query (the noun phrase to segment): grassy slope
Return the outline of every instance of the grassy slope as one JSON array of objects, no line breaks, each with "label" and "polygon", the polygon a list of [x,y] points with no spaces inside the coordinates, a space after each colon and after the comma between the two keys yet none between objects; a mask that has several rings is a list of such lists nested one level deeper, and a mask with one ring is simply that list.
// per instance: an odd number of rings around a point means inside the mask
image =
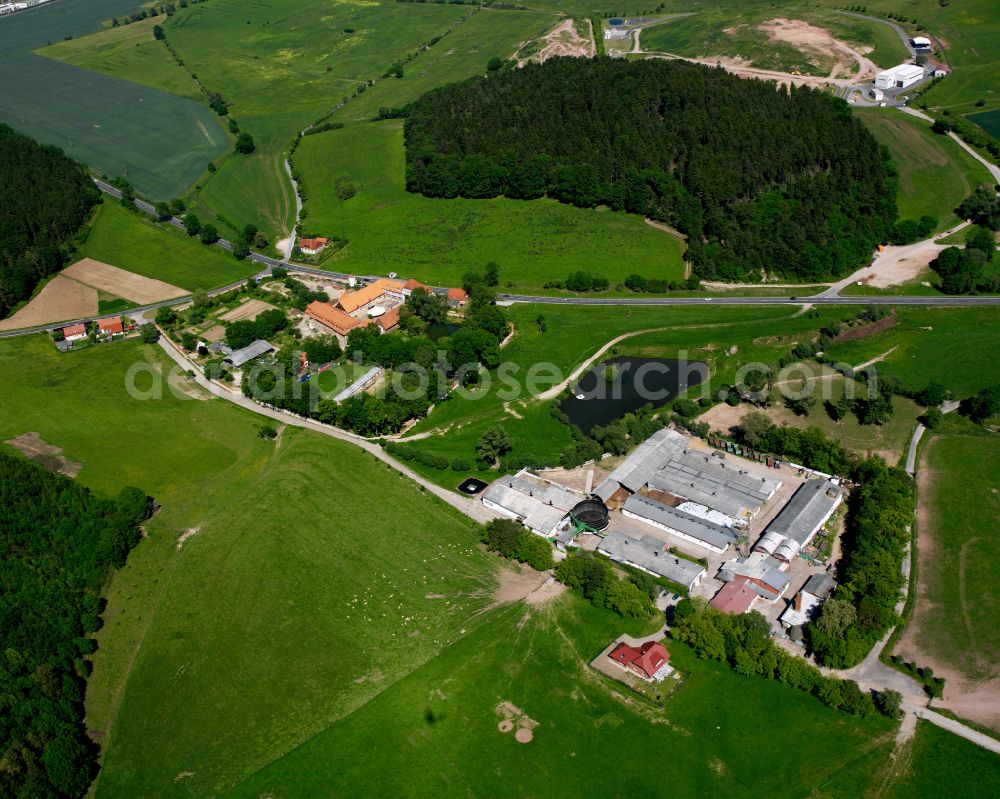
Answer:
[{"label": "grassy slope", "polygon": [[404,66],[404,78],[381,81],[347,105],[334,116],[337,121],[346,122],[375,118],[380,107],[399,107],[418,98],[428,90],[486,72],[486,63],[495,56],[505,59],[513,55],[519,44],[540,34],[552,26],[555,20],[551,15],[532,12],[499,11],[484,8],[435,45]]},{"label": "grassy slope", "polygon": [[152,27],[162,25],[165,17],[155,17],[115,28],[111,27],[82,39],[73,39],[55,43],[38,51],[40,55],[106,74],[139,81],[146,85],[198,101],[202,100],[202,94],[188,73],[178,65],[162,43],[153,38]]},{"label": "grassy slope", "polygon": [[[606,276],[613,284],[638,271],[651,278],[679,279],[683,276],[682,243],[675,237],[646,225],[640,218],[605,210],[579,209],[552,201],[433,199],[405,192],[401,122],[393,120],[350,127],[305,137],[296,154],[296,165],[306,178],[308,217],[303,226],[312,231],[346,236],[351,242],[343,252],[325,262],[326,268],[367,273],[395,272],[439,285],[459,284],[464,273],[493,259],[501,265],[501,283],[521,289],[539,289],[549,280],[565,278],[572,270],[583,269]],[[333,178],[344,175],[357,184],[357,195],[341,202],[333,192]]]},{"label": "grassy slope", "polygon": [[960,397],[969,396],[985,386],[1000,382],[1000,364],[994,355],[1000,345],[1000,335],[996,323],[996,311],[990,308],[974,309],[897,309],[900,323],[883,333],[863,339],[832,345],[827,355],[834,360],[857,364],[897,347],[879,366],[881,373],[898,377],[905,385],[919,388],[934,380],[946,385]]},{"label": "grassy slope", "polygon": [[[286,429],[280,448],[243,492],[234,492],[218,520],[207,524],[177,555],[181,561],[136,661],[98,786],[97,796],[202,796],[222,791],[353,711],[478,625],[494,584],[493,562],[480,552],[470,523],[353,447],[311,434]],[[174,780],[184,771],[194,773],[188,779]]]},{"label": "grassy slope", "polygon": [[1000,789],[1000,759],[994,754],[927,722],[918,722],[907,771],[882,795],[890,799],[909,799],[914,796],[923,799],[952,799],[960,796],[964,799],[991,799]]},{"label": "grassy slope", "polygon": [[90,257],[147,277],[155,278],[191,291],[210,288],[236,281],[255,273],[258,269],[253,262],[236,260],[218,248],[204,245],[198,239],[190,237],[172,226],[157,224],[144,215],[127,211],[113,200],[107,200],[99,209],[88,238],[78,253],[83,257]]},{"label": "grassy slope", "polygon": [[1000,441],[993,437],[934,436],[925,455],[936,474],[930,496],[921,499],[932,507],[931,533],[934,539],[934,564],[930,570],[922,570],[920,576],[922,590],[935,610],[922,621],[919,647],[950,663],[971,679],[980,680],[991,676],[995,670],[995,654],[1000,644],[997,621],[1000,616],[1000,604],[995,597],[996,578],[991,565],[991,549],[988,536],[984,536],[983,519],[997,519],[1000,514],[1000,501],[995,488],[1000,468]]},{"label": "grassy slope", "polygon": [[[5,385],[5,412],[0,420],[0,440],[33,431],[85,466],[78,479],[99,490],[112,493],[125,484],[140,485],[164,505],[148,526],[149,535],[113,582],[87,700],[89,727],[110,733],[98,795],[120,796],[207,795],[278,756],[406,674],[477,623],[473,617],[490,599],[495,563],[480,552],[468,521],[349,445],[302,431],[284,430],[279,446],[255,437],[259,419],[220,400],[135,400],[125,392],[126,373],[134,363],[164,365],[160,350],[126,342],[59,356],[43,337],[0,342],[0,371]],[[174,544],[182,529],[200,530],[179,552]],[[175,785],[174,778],[185,769],[195,774]]]},{"label": "grassy slope", "polygon": [[[514,607],[496,613],[488,625],[458,643],[345,720],[238,786],[233,796],[255,797],[265,795],[307,797],[349,795],[542,797],[660,795],[677,797],[732,796],[748,791],[775,797],[862,795],[870,770],[885,754],[884,721],[860,722],[832,712],[802,694],[759,679],[743,678],[716,664],[698,661],[681,645],[669,644],[673,662],[688,676],[662,711],[630,698],[619,685],[589,669],[586,663],[623,630],[623,623],[569,595],[540,610]],[[531,743],[521,744],[497,730],[499,702],[510,701],[539,723]],[[795,744],[800,757],[789,758],[783,746],[746,746],[749,725],[762,718]],[[372,768],[372,753],[377,751],[386,768]]]},{"label": "grassy slope", "polygon": [[947,229],[959,221],[953,209],[980,184],[989,182],[989,174],[984,167],[949,138],[935,135],[930,130],[928,124],[909,116],[886,109],[860,109],[855,112],[882,145],[888,147],[899,172],[899,193],[897,197],[900,218],[917,220],[926,213],[937,218],[939,232]]}]

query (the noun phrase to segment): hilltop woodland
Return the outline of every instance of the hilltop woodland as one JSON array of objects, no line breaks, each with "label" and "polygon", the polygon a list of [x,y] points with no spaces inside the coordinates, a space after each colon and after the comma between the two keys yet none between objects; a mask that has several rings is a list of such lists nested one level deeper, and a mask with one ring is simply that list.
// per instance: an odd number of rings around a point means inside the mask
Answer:
[{"label": "hilltop woodland", "polygon": [[83,167],[67,157],[57,148],[39,144],[4,125],[0,125],[0,179],[4,188],[4,198],[0,206],[0,317],[6,316],[19,302],[30,297],[38,282],[62,268],[72,238],[85,221],[99,194]]},{"label": "hilltop woodland", "polygon": [[7,797],[84,796],[96,771],[96,749],[85,734],[83,698],[93,640],[90,636],[100,627],[101,591],[111,570],[123,566],[129,551],[141,539],[140,523],[150,516],[151,500],[139,489],[125,487],[115,500],[100,498],[72,480],[15,457],[0,453],[0,658],[0,794]]},{"label": "hilltop woodland", "polygon": [[796,280],[818,280],[846,274],[867,259],[875,246],[888,237],[896,216],[896,176],[887,154],[842,101],[808,88],[778,89],[763,81],[743,80],[724,71],[678,61],[559,58],[469,80],[428,93],[404,110],[408,190],[434,197],[509,198],[530,199],[547,196],[581,207],[603,206],[644,215],[674,226],[688,238],[687,257],[701,279],[758,279],[762,270]]}]

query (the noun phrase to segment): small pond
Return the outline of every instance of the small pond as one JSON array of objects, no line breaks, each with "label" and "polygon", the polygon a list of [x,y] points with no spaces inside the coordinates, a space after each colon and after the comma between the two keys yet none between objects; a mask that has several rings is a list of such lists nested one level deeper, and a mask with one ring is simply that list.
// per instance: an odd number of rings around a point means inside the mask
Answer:
[{"label": "small pond", "polygon": [[462,325],[453,323],[443,323],[428,326],[424,334],[434,342],[444,337],[454,334]]},{"label": "small pond", "polygon": [[655,408],[668,404],[688,388],[702,383],[708,377],[708,367],[704,363],[662,359],[630,357],[616,357],[597,364],[572,388],[572,395],[561,403],[560,408],[586,435],[596,426],[604,426],[649,403]]}]

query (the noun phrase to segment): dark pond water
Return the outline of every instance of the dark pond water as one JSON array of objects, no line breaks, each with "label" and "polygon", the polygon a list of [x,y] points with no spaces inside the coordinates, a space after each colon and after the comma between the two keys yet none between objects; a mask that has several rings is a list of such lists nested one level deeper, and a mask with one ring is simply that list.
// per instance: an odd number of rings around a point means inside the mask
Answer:
[{"label": "dark pond water", "polygon": [[[688,387],[699,385],[708,377],[708,366],[700,362],[686,362],[669,359],[618,357],[596,364],[573,388],[573,394],[561,403],[561,408],[573,423],[589,434],[593,427],[606,425],[649,403],[656,409],[672,401]],[[608,380],[610,369],[614,379]]]},{"label": "dark pond water", "polygon": [[428,326],[424,334],[433,341],[436,341],[443,337],[452,335],[462,326],[455,323],[442,323]]},{"label": "dark pond water", "polygon": [[489,485],[485,482],[476,478],[468,477],[459,485],[459,490],[468,495],[476,495],[485,489]]}]

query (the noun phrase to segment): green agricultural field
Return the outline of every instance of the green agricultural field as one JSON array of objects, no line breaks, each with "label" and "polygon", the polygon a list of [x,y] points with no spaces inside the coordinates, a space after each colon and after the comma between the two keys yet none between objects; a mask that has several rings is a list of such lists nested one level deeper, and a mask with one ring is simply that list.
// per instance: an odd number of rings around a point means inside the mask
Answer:
[{"label": "green agricultural field", "polygon": [[916,796],[925,799],[953,799],[960,796],[964,799],[990,799],[995,796],[1000,783],[1000,760],[995,754],[926,721],[919,721],[905,772],[894,781],[882,795],[890,799],[911,799]]},{"label": "green agricultural field", "polygon": [[932,469],[929,489],[919,498],[928,530],[921,530],[921,542],[926,534],[932,543],[934,557],[929,564],[921,557],[918,576],[921,598],[926,599],[928,610],[913,617],[912,623],[916,623],[914,643],[920,651],[953,667],[969,680],[978,682],[995,676],[995,654],[1000,646],[1000,605],[992,597],[996,584],[991,562],[990,538],[984,535],[983,519],[995,519],[1000,513],[1000,498],[996,493],[997,476],[1000,472],[1000,441],[994,436],[936,435],[925,446],[921,459],[921,470]]},{"label": "green agricultural field", "polygon": [[996,310],[989,308],[923,308],[915,309],[899,308],[899,324],[882,333],[854,341],[838,343],[830,347],[827,356],[836,361],[858,364],[892,350],[878,366],[881,374],[897,377],[907,386],[921,388],[931,381],[938,381],[952,390],[959,397],[971,396],[982,387],[1000,382],[1000,364],[994,355],[1000,345],[1000,335],[996,323]]},{"label": "green agricultural field", "polygon": [[429,90],[486,72],[486,63],[493,57],[510,58],[522,42],[532,39],[552,27],[555,21],[551,15],[534,12],[498,11],[484,8],[445,37],[439,44],[424,51],[404,67],[404,78],[393,78],[380,81],[337,113],[334,119],[343,123],[376,118],[380,108],[397,108],[415,100]]},{"label": "green agricultural field", "polygon": [[974,159],[950,138],[931,133],[929,124],[897,111],[886,109],[859,109],[854,112],[881,143],[888,148],[899,173],[899,192],[897,198],[900,218],[917,220],[926,213],[938,219],[938,231],[946,230],[959,221],[954,212],[955,207],[979,185],[990,181],[989,174],[983,165]]},{"label": "green agricultural field", "polygon": [[153,199],[167,199],[183,193],[212,160],[230,148],[230,138],[209,109],[191,100],[32,54],[21,54],[0,61],[0,80],[5,86],[0,98],[0,121],[42,142],[59,146],[74,158],[110,176],[125,175],[140,192]]},{"label": "green agricultural field", "polygon": [[[685,646],[667,642],[673,664],[686,676],[663,710],[647,705],[586,664],[625,627],[621,621],[570,594],[538,609],[516,606],[495,612],[487,623],[335,725],[237,785],[227,797],[356,795],[536,797],[651,795],[679,797],[732,796],[750,791],[776,797],[859,797],[892,746],[887,721],[860,721],[827,710],[817,701],[772,682],[739,676],[715,663],[696,660]],[[789,759],[782,747],[747,747],[747,719],[766,719],[797,745],[800,757]],[[530,743],[522,744],[498,730],[498,705],[507,701],[537,723]],[[377,752],[383,767],[372,768],[372,752]]]},{"label": "green agricultural field", "polygon": [[[650,278],[683,279],[682,243],[677,237],[646,225],[641,218],[600,209],[581,209],[551,201],[433,199],[405,192],[402,123],[392,120],[305,136],[295,155],[296,166],[305,177],[307,194],[305,229],[323,235],[340,235],[350,240],[347,247],[323,265],[331,270],[382,275],[392,271],[436,285],[458,285],[466,271],[494,260],[501,265],[501,288],[538,291],[550,280],[562,280],[578,268],[607,277],[613,285],[636,271]],[[357,193],[347,201],[337,198],[334,182],[339,178],[354,185]]]},{"label": "green agricultural field", "polygon": [[126,210],[117,201],[107,200],[99,207],[87,239],[78,252],[83,257],[89,257],[147,277],[154,278],[191,291],[218,287],[248,277],[260,268],[250,260],[238,261],[218,247],[205,245],[176,228],[166,224],[157,224],[143,214]]},{"label": "green agricultural field", "polygon": [[190,74],[178,65],[161,41],[154,40],[152,28],[165,22],[163,17],[155,17],[115,28],[109,28],[84,38],[58,42],[37,51],[40,55],[105,74],[135,80],[157,89],[201,102],[203,96]]}]

